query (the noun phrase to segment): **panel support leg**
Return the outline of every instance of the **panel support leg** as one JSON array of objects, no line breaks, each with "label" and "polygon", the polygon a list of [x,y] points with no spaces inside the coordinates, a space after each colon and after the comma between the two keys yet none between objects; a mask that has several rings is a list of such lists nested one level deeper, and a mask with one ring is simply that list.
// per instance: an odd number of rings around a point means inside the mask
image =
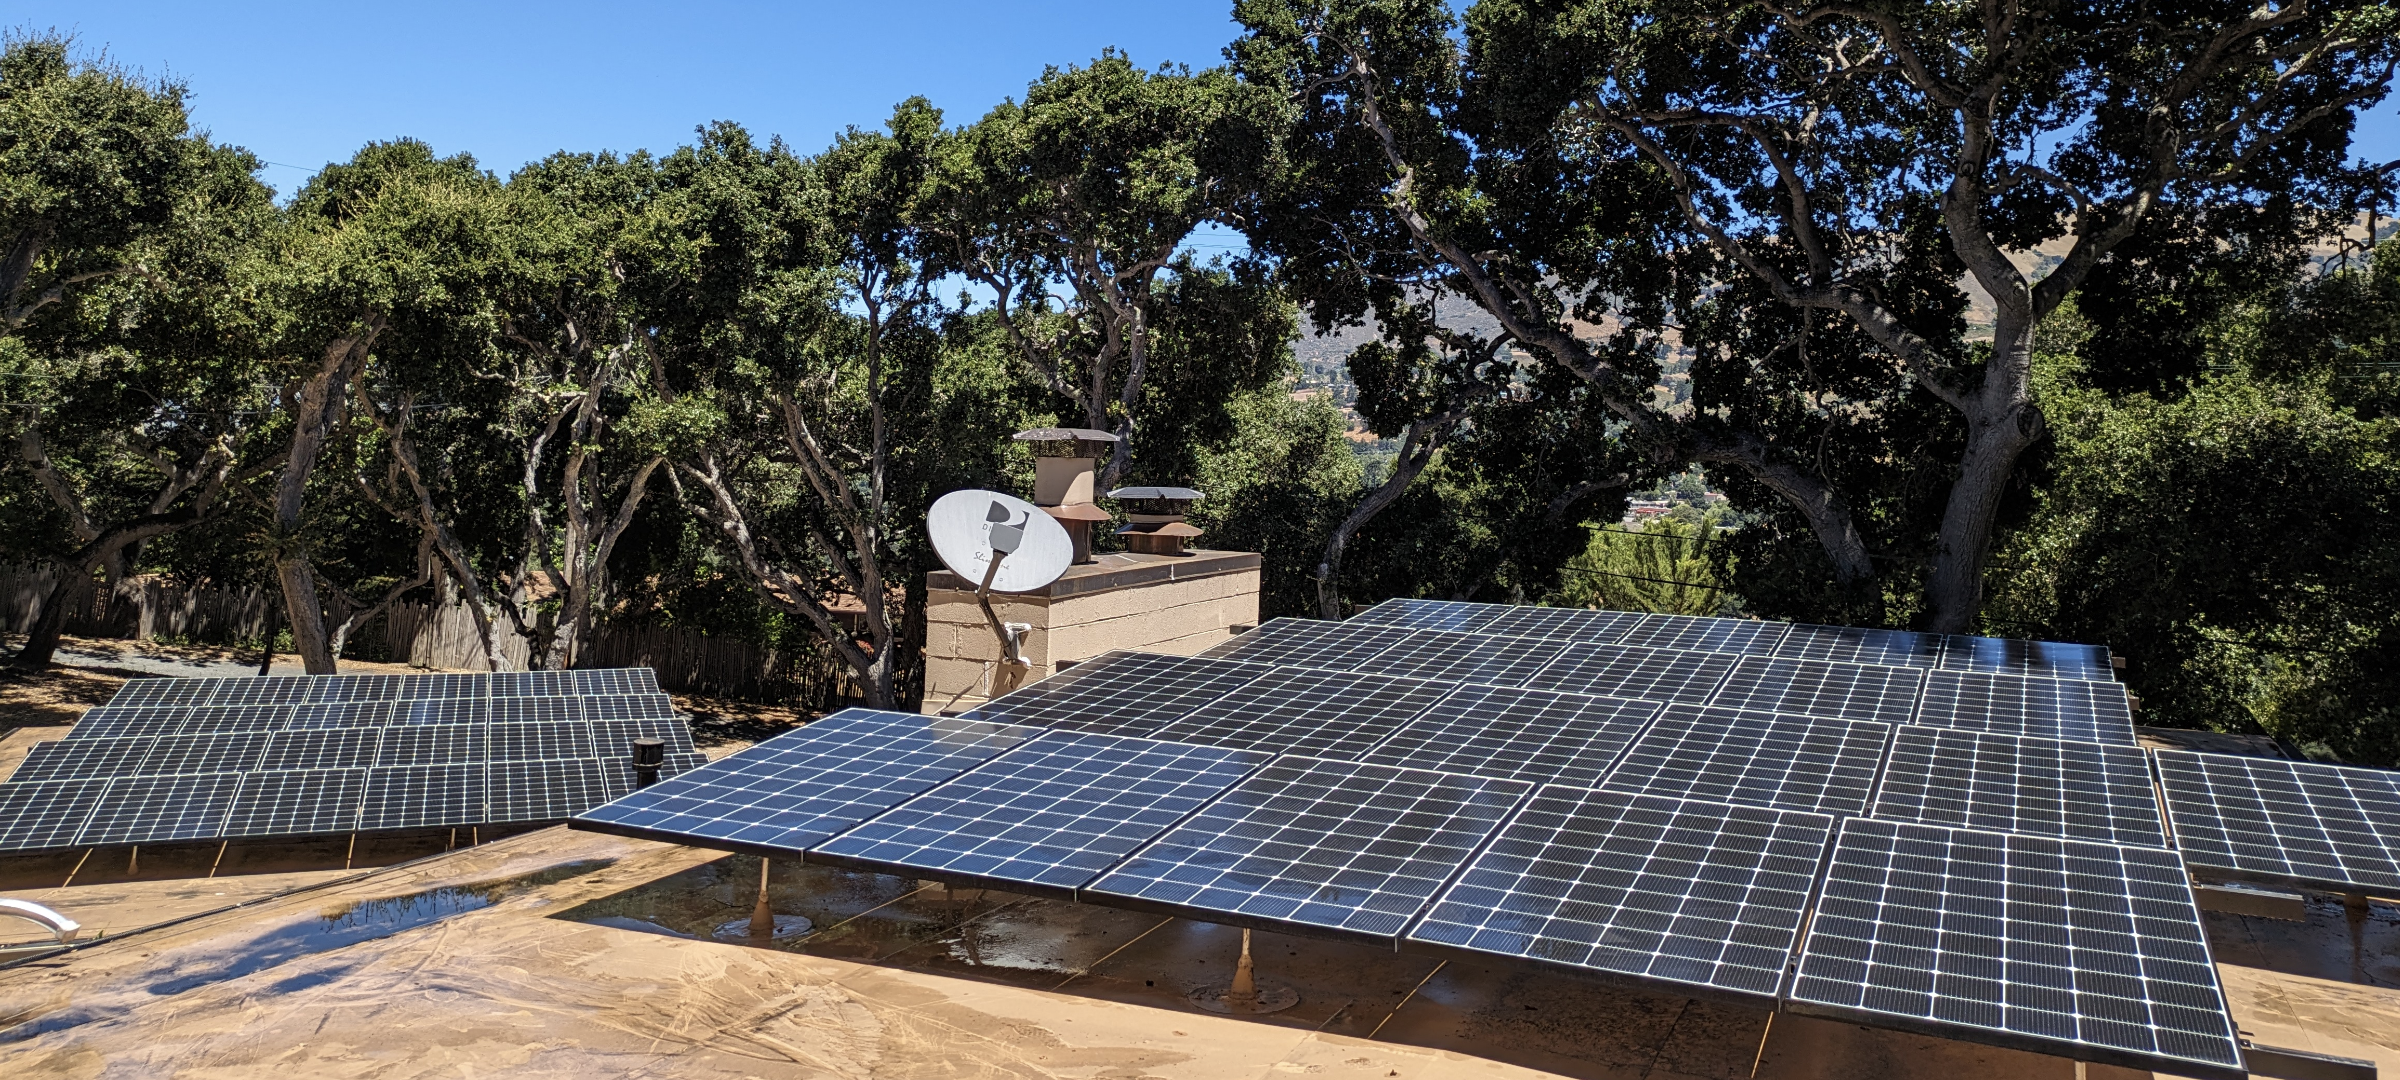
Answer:
[{"label": "panel support leg", "polygon": [[69,886],[96,849],[87,849],[60,887],[65,888]]},{"label": "panel support leg", "polygon": [[207,877],[212,879],[221,865],[222,859],[229,843],[229,839],[221,841],[219,850],[214,859]]},{"label": "panel support leg", "polygon": [[351,869],[354,858],[357,834],[354,832],[349,835],[348,847],[345,857],[345,869]]},{"label": "panel support leg", "polygon": [[138,873],[138,862],[139,846],[135,845],[131,850],[129,858],[128,875],[131,876]]},{"label": "panel support leg", "polygon": [[749,925],[749,937],[761,939],[772,939],[775,931],[775,918],[770,905],[768,890],[771,861],[762,857],[760,864],[759,884],[756,901]]},{"label": "panel support leg", "polygon": [[1251,946],[1252,942],[1252,931],[1248,928],[1243,928],[1241,950],[1236,969],[1225,997],[1225,1002],[1230,1010],[1242,1012],[1254,1011],[1257,999]]}]

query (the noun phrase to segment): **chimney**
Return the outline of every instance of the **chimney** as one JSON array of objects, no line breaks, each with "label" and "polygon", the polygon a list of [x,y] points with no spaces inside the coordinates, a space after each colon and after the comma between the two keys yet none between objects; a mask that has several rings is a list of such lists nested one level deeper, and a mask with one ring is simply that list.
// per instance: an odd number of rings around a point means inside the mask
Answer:
[{"label": "chimney", "polygon": [[1073,542],[1073,564],[1092,564],[1091,533],[1093,523],[1109,520],[1111,515],[1094,504],[1096,467],[1100,459],[1111,454],[1120,437],[1097,429],[1041,428],[1015,433],[1014,440],[1032,443],[1036,457],[1035,505],[1060,522]]},{"label": "chimney", "polygon": [[1155,555],[1184,555],[1186,541],[1200,535],[1202,531],[1184,521],[1190,505],[1202,497],[1202,492],[1182,487],[1127,487],[1110,491],[1108,496],[1126,504],[1129,524],[1117,530],[1131,552]]}]

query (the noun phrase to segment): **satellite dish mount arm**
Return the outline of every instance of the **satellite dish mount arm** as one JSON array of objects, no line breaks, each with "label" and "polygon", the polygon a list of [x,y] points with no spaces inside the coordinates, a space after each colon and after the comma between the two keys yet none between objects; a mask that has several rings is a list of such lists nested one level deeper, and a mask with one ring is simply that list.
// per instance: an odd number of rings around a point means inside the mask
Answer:
[{"label": "satellite dish mount arm", "polygon": [[[1001,657],[993,678],[989,696],[995,698],[1019,688],[1030,671],[1030,663],[1022,657],[1023,636],[1031,626],[1002,623],[990,603],[991,587],[1003,561],[1021,541],[1021,527],[1013,529],[1004,526],[991,530],[992,556],[974,596],[999,644]],[[1005,521],[1005,512],[995,505],[994,509]]]}]

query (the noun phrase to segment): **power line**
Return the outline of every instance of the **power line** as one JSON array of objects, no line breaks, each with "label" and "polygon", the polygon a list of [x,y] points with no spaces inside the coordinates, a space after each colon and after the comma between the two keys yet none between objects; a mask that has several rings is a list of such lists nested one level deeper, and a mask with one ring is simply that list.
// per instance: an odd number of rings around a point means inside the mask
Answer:
[{"label": "power line", "polygon": [[1560,568],[1566,571],[1591,575],[1612,577],[1654,583],[1715,590],[1722,590],[1725,586],[1712,584],[1676,581],[1603,571],[1592,570],[1578,567],[1567,566]]}]

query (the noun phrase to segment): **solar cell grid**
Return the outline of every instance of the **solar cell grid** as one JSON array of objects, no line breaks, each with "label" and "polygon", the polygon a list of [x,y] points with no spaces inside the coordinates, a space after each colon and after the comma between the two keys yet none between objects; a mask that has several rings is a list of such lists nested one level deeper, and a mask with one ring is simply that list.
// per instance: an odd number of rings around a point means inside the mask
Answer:
[{"label": "solar cell grid", "polygon": [[578,673],[571,671],[521,671],[517,672],[494,672],[489,677],[489,694],[495,698],[524,697],[555,697],[575,695],[578,691]]},{"label": "solar cell grid", "polygon": [[9,778],[10,784],[135,774],[155,739],[146,737],[115,737],[111,738],[69,739],[35,744]]},{"label": "solar cell grid", "polygon": [[375,763],[383,733],[382,728],[307,728],[289,729],[275,734],[258,764],[259,769],[268,772],[332,769],[362,769]]},{"label": "solar cell grid", "polygon": [[1205,651],[1201,656],[1225,660],[1246,660],[1290,666],[1356,671],[1378,654],[1415,636],[1410,629],[1373,624],[1289,618],[1278,618]]},{"label": "solar cell grid", "polygon": [[1563,646],[1555,660],[1526,682],[1528,687],[1659,701],[1706,702],[1731,671],[1737,658],[1727,654],[1634,648],[1577,642]]},{"label": "solar cell grid", "polygon": [[591,757],[564,760],[495,762],[488,766],[488,817],[494,822],[522,822],[562,820],[611,800],[618,792],[612,783],[608,763]]},{"label": "solar cell grid", "polygon": [[425,725],[468,724],[485,722],[489,715],[489,699],[458,697],[414,699],[395,702],[387,723],[395,727]]},{"label": "solar cell grid", "polygon": [[1631,646],[1730,653],[1772,653],[1789,629],[1789,624],[1742,619],[1707,618],[1666,614],[1650,614],[1632,627],[1618,643]]},{"label": "solar cell grid", "polygon": [[1720,708],[1669,705],[1624,756],[1603,786],[1613,790],[1839,815],[1863,813],[1870,798],[1890,726],[1874,722],[1742,712]]},{"label": "solar cell grid", "polygon": [[[1413,629],[1407,638],[1356,665],[1352,669],[1371,673],[1502,686],[1520,686],[1556,657],[1558,645],[1552,641]],[[1256,659],[1267,660],[1266,654],[1253,654]]]},{"label": "solar cell grid", "polygon": [[1552,786],[1543,788],[1478,856],[1409,934],[1410,940],[1597,972],[1771,1000],[1777,995],[1834,821],[1819,815]]},{"label": "solar cell grid", "polygon": [[602,758],[631,757],[633,740],[639,738],[657,738],[662,740],[668,753],[691,752],[695,749],[689,727],[681,720],[657,718],[616,721],[594,721],[591,725],[594,755]]},{"label": "solar cell grid", "polygon": [[255,769],[272,734],[264,731],[246,731],[157,738],[150,740],[151,748],[134,772],[146,775],[185,773],[236,773]]},{"label": "solar cell grid", "polygon": [[226,817],[243,777],[237,773],[119,777],[113,780],[75,841],[76,845],[136,844],[221,837]]},{"label": "solar cell grid", "polygon": [[264,732],[276,730],[286,725],[296,710],[295,706],[284,704],[261,704],[229,706],[202,706],[190,710],[177,730],[181,734],[199,734],[213,732]]},{"label": "solar cell grid", "polygon": [[1355,758],[1452,690],[1452,684],[1348,672],[1276,668],[1157,731],[1158,738],[1223,747]]},{"label": "solar cell grid", "polygon": [[1709,704],[1728,708],[1873,721],[1890,724],[1907,723],[1914,711],[1922,675],[1912,668],[1849,664],[1776,657],[1751,656],[1741,659]]},{"label": "solar cell grid", "polygon": [[653,669],[643,667],[581,670],[576,672],[576,693],[587,695],[639,695],[658,694],[661,689]]},{"label": "solar cell grid", "polygon": [[1954,635],[1945,638],[1940,666],[1946,669],[2098,681],[2114,681],[2115,675],[2107,647],[2103,646]]},{"label": "solar cell grid", "polygon": [[489,696],[491,675],[483,673],[442,673],[408,676],[409,681],[403,696],[411,701],[451,698],[481,699]]},{"label": "solar cell grid", "polygon": [[192,711],[188,706],[138,706],[130,707],[110,705],[87,710],[65,737],[70,740],[115,737],[152,736],[175,733],[183,729],[185,717]]},{"label": "solar cell grid", "polygon": [[962,719],[852,708],[748,748],[579,816],[577,827],[709,846],[768,852],[796,852],[847,829],[1039,733],[1033,729]]},{"label": "solar cell grid", "polygon": [[213,685],[204,703],[211,706],[264,705],[291,705],[307,701],[313,689],[313,679],[308,676],[268,676],[254,677],[221,678],[208,680]]},{"label": "solar cell grid", "polygon": [[495,724],[510,723],[563,722],[582,723],[586,717],[581,700],[573,697],[520,697],[494,698],[489,704],[488,721]]},{"label": "solar cell grid", "polygon": [[485,821],[485,765],[460,763],[380,767],[368,770],[358,827],[362,831],[473,825]]},{"label": "solar cell grid", "polygon": [[676,716],[671,699],[665,693],[644,693],[602,694],[587,695],[582,699],[585,718],[593,721],[649,719],[670,719]]},{"label": "solar cell grid", "polygon": [[1641,614],[1615,611],[1529,606],[1503,605],[1502,610],[1475,629],[1479,633],[1531,637],[1602,644],[1615,642],[1643,618]]},{"label": "solar cell grid", "polygon": [[233,803],[223,834],[229,838],[320,835],[356,831],[368,773],[367,768],[327,768],[256,772],[247,777]]},{"label": "solar cell grid", "polygon": [[1085,891],[1113,898],[1111,902],[1171,911],[1218,922],[1266,924],[1304,932],[1390,943],[1533,785],[1515,781],[1289,756],[1276,759],[1093,882]]},{"label": "solar cell grid", "polygon": [[1351,621],[1455,631],[1475,631],[1502,612],[1504,606],[1453,601],[1394,598],[1352,615]]},{"label": "solar cell grid", "polygon": [[295,707],[282,726],[282,730],[380,727],[387,723],[394,707],[391,703],[379,701],[352,701],[307,704]]},{"label": "solar cell grid", "polygon": [[1659,710],[1660,703],[1549,691],[1468,685],[1452,692],[1373,748],[1362,760],[1383,764],[1540,782],[1553,781],[1590,786],[1598,783],[1621,752]]},{"label": "solar cell grid", "polygon": [[367,675],[343,675],[315,677],[306,700],[313,703],[388,702],[409,693],[412,682],[421,677],[396,675],[371,674]]},{"label": "solar cell grid", "polygon": [[162,678],[136,678],[123,683],[112,696],[107,705],[118,707],[170,706],[190,706],[202,703],[213,688],[212,680]]},{"label": "solar cell grid", "polygon": [[2163,749],[2155,755],[2177,846],[2191,864],[2257,877],[2346,891],[2400,889],[2400,772]]},{"label": "solar cell grid", "polygon": [[1886,819],[2165,848],[2166,844],[2147,759],[2140,748],[2022,737],[1911,725],[1900,727],[1876,799],[1873,816]]},{"label": "solar cell grid", "polygon": [[1132,652],[1112,652],[1004,696],[966,714],[980,720],[1141,737],[1147,737],[1203,705],[1220,698],[1270,670],[1263,666],[1213,659]]},{"label": "solar cell grid", "polygon": [[1927,725],[2077,741],[2136,745],[2129,700],[2123,687],[2115,683],[1939,671],[1930,672],[1915,723]]},{"label": "solar cell grid", "polygon": [[1806,624],[1794,624],[1774,652],[1777,656],[1840,662],[1921,667],[1934,667],[1941,662],[1944,641],[1937,635],[1905,631]]},{"label": "solar cell grid", "polygon": [[1269,759],[1265,754],[1086,733],[1048,732],[809,850],[810,859],[896,872],[962,878],[1008,888],[1070,891],[1084,884]]},{"label": "solar cell grid", "polygon": [[1801,1011],[2188,1076],[2241,1077],[2243,1063],[2182,862],[2170,851],[1862,819],[1843,822],[1786,1007]]},{"label": "solar cell grid", "polygon": [[530,723],[492,724],[487,729],[487,760],[491,762],[589,758],[596,757],[590,726],[580,721],[551,721]]},{"label": "solar cell grid", "polygon": [[0,785],[0,851],[36,851],[71,846],[94,812],[112,779],[93,778],[37,782],[12,782]]},{"label": "solar cell grid", "polygon": [[459,763],[481,763],[484,759],[485,746],[484,725],[448,725],[395,726],[385,728],[376,762],[376,766],[426,766]]}]

